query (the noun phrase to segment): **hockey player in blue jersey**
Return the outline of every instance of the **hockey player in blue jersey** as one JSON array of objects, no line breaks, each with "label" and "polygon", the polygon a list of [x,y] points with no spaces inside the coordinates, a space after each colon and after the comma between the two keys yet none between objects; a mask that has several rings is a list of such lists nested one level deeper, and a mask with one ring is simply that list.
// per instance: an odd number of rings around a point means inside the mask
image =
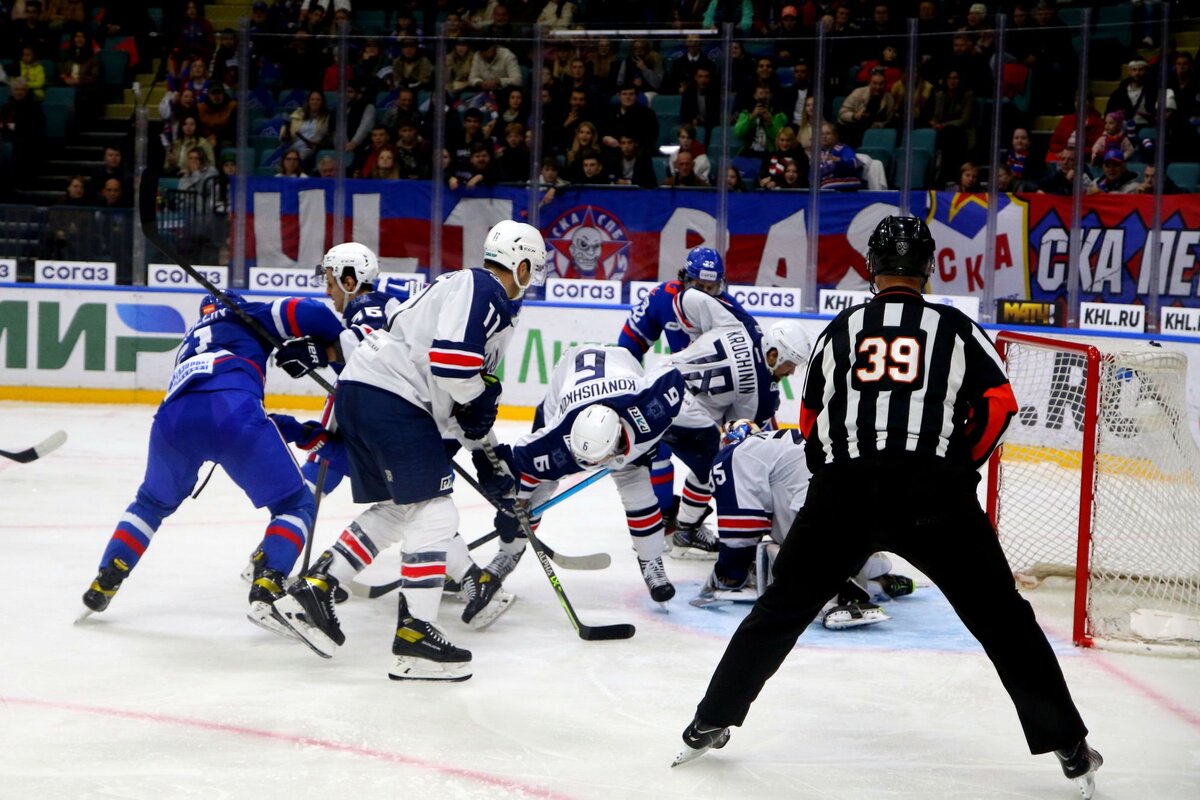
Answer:
[{"label": "hockey player in blue jersey", "polygon": [[[534,431],[519,439],[511,448],[500,447],[497,452],[512,464],[512,473],[520,478],[521,498],[536,506],[551,496],[559,479],[602,464],[610,467],[621,498],[642,575],[653,600],[664,603],[676,593],[666,576],[661,557],[664,545],[662,516],[649,477],[649,463],[660,441],[666,441],[691,469],[706,475],[719,445],[719,430],[688,394],[678,371],[666,365],[646,372],[626,349],[613,346],[579,346],[565,351],[554,367],[546,395],[535,413]],[[513,569],[526,543],[501,528],[501,550],[484,571],[501,579]],[[481,474],[486,473],[486,464],[479,464]]]},{"label": "hockey player in blue jersey", "polygon": [[[176,366],[165,396],[153,419],[145,477],[134,500],[123,514],[103,554],[98,575],[84,595],[85,614],[104,611],[127,576],[137,564],[165,518],[172,514],[193,489],[200,466],[206,461],[218,463],[257,507],[267,507],[272,515],[260,547],[263,557],[256,570],[250,594],[251,620],[271,628],[270,609],[303,546],[315,514],[314,502],[288,447],[263,409],[266,361],[273,347],[212,294],[201,300],[199,320],[187,331],[176,358]],[[285,298],[269,302],[248,302],[228,291],[229,299],[285,343],[276,352],[275,363],[296,378],[339,358],[337,342],[344,328],[328,307],[315,299]]]},{"label": "hockey player in blue jersey", "polygon": [[[445,438],[471,448],[490,434],[502,386],[493,374],[515,329],[515,303],[529,286],[544,281],[546,249],[539,231],[526,224],[507,220],[491,228],[485,239],[482,268],[447,273],[389,315],[383,327],[368,334],[350,356],[339,378],[335,415],[338,431],[347,448],[354,501],[372,504],[348,526],[354,547],[329,547],[274,606],[286,622],[314,651],[329,658],[345,640],[333,608],[334,594],[340,582],[350,579],[383,549],[403,542],[398,620],[393,629],[391,678],[398,680],[465,680],[471,676],[471,652],[453,645],[436,625],[446,576],[471,573],[473,565],[465,542],[457,535],[458,513],[452,500],[453,472]],[[469,603],[463,621],[482,608]]]},{"label": "hockey player in blue jersey", "polygon": [[[632,309],[618,337],[618,344],[627,349],[640,361],[658,339],[665,336],[669,351],[673,354],[684,349],[706,330],[680,321],[677,300],[686,289],[694,289],[717,298],[730,314],[749,325],[754,325],[753,319],[735,298],[725,291],[725,269],[720,255],[713,248],[698,246],[690,250],[676,279],[664,282],[655,287]],[[651,473],[654,487],[669,535],[682,524],[685,538],[705,538],[701,525],[707,500],[685,486],[683,497],[690,502],[682,503],[674,494],[674,468],[667,448],[661,445],[655,454]]]}]

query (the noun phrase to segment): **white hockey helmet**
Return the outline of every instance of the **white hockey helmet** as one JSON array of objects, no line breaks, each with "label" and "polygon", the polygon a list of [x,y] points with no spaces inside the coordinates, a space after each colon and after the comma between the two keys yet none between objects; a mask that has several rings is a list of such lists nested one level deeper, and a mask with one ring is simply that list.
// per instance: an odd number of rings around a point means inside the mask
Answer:
[{"label": "white hockey helmet", "polygon": [[592,405],[581,411],[576,417],[572,424],[570,436],[570,448],[573,456],[581,465],[598,465],[614,458],[617,465],[622,464],[631,447],[632,439],[615,410],[604,405]]},{"label": "white hockey helmet", "polygon": [[764,358],[770,349],[776,349],[777,353],[776,365],[790,362],[798,368],[808,363],[811,351],[811,344],[807,335],[799,322],[789,320],[774,323],[763,333],[762,348]]},{"label": "white hockey helmet", "polygon": [[[539,230],[531,225],[513,220],[503,220],[491,228],[486,236],[483,257],[485,261],[492,261],[512,272],[519,288],[523,291],[531,285],[539,286],[544,283],[546,275],[546,248],[544,240]],[[525,284],[521,284],[518,273],[518,267],[522,261],[528,261],[530,265],[530,278]]]},{"label": "white hockey helmet", "polygon": [[323,270],[332,270],[334,280],[340,285],[341,280],[348,275],[352,275],[360,286],[364,284],[374,285],[378,281],[379,269],[377,255],[368,247],[356,242],[349,242],[333,246],[325,255],[321,265]]}]

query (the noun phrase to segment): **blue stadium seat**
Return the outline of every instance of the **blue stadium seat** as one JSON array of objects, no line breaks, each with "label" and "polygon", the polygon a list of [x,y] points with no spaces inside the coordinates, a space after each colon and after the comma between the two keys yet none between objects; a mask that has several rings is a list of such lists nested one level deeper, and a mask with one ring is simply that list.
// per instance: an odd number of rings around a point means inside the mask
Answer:
[{"label": "blue stadium seat", "polygon": [[1167,165],[1167,176],[1179,186],[1183,191],[1191,193],[1200,191],[1200,163],[1188,162],[1176,162]]},{"label": "blue stadium seat", "polygon": [[45,118],[45,134],[48,139],[55,140],[61,140],[66,138],[67,131],[74,113],[73,109],[59,105],[44,106],[42,110]]},{"label": "blue stadium seat", "polygon": [[863,136],[862,143],[862,148],[879,148],[891,151],[896,148],[897,132],[895,129],[887,128],[870,128],[865,131]]},{"label": "blue stadium seat", "polygon": [[43,100],[43,107],[52,105],[61,106],[73,109],[75,107],[76,93],[75,87],[63,86],[48,86],[45,90],[45,96]]},{"label": "blue stadium seat", "polygon": [[112,50],[103,50],[98,53],[98,57],[101,64],[104,85],[112,87],[124,87],[129,60],[129,55],[126,51]]},{"label": "blue stadium seat", "polygon": [[919,128],[913,130],[911,135],[912,147],[914,151],[921,151],[927,153],[931,156],[935,152],[936,146],[936,131],[931,128]]}]

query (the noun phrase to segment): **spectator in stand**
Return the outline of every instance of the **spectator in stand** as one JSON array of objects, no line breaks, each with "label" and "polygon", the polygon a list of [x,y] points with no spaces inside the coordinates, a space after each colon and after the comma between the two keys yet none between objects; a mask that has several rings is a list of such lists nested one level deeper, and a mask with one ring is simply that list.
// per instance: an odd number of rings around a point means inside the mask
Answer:
[{"label": "spectator in stand", "polygon": [[560,119],[550,122],[546,131],[547,143],[556,152],[565,153],[574,142],[576,129],[585,121],[588,112],[586,97],[584,91],[576,89],[571,91],[565,113]]},{"label": "spectator in stand", "polygon": [[286,30],[279,25],[277,18],[270,15],[270,5],[264,0],[257,0],[252,5],[248,34],[249,39],[252,63],[256,69],[261,69],[264,63],[277,63],[282,49],[282,35]]},{"label": "spectator in stand", "polygon": [[517,58],[512,51],[505,47],[499,46],[495,40],[486,40],[479,43],[479,47],[473,60],[468,80],[471,87],[488,92],[494,92],[501,88],[521,86],[521,74]]},{"label": "spectator in stand", "polygon": [[935,88],[931,82],[927,80],[922,70],[918,69],[915,84],[915,92],[911,102],[906,104],[905,100],[906,86],[907,80],[902,70],[900,79],[892,85],[891,91],[897,111],[896,125],[902,128],[904,124],[904,112],[907,107],[913,118],[913,128],[929,128],[934,109]]},{"label": "spectator in stand", "polygon": [[783,165],[784,169],[781,177],[764,188],[773,189],[802,190],[808,188],[807,171],[801,169],[801,165],[794,160],[789,158],[784,161]]},{"label": "spectator in stand", "polygon": [[839,137],[854,146],[860,145],[865,131],[874,128],[892,127],[895,123],[896,113],[895,99],[887,89],[886,78],[883,70],[877,67],[872,72],[868,85],[854,90],[847,96],[838,113]]},{"label": "spectator in stand", "polygon": [[[417,24],[414,14],[414,10],[409,3],[401,3],[396,10],[396,16],[390,38],[397,40],[405,37],[420,38],[423,30]],[[461,30],[461,16],[458,23]]]},{"label": "spectator in stand", "polygon": [[1129,75],[1122,79],[1109,98],[1105,110],[1106,114],[1116,111],[1121,111],[1125,120],[1132,120],[1136,128],[1153,125],[1156,120],[1157,90],[1149,74],[1147,62],[1139,58],[1129,61],[1128,67]]},{"label": "spectator in stand", "polygon": [[117,180],[122,184],[122,196],[132,194],[132,183],[130,175],[123,163],[123,155],[120,148],[113,146],[104,147],[103,163],[90,175],[89,186],[98,192],[103,188],[108,180],[113,179]]},{"label": "spectator in stand", "polygon": [[849,190],[861,188],[861,168],[852,148],[839,143],[837,129],[833,124],[827,122],[821,124],[821,138],[820,162],[821,190]]},{"label": "spectator in stand", "polygon": [[516,123],[526,126],[529,118],[529,109],[525,97],[525,92],[520,86],[510,89],[503,101],[503,108],[492,123],[503,128],[509,124]]},{"label": "spectator in stand", "polygon": [[689,123],[684,123],[678,128],[677,139],[680,148],[669,156],[667,169],[668,175],[673,175],[677,170],[676,166],[679,154],[685,152],[691,155],[692,169],[696,176],[707,185],[709,178],[711,167],[710,159],[706,156],[706,149],[703,143],[697,140],[695,127]]},{"label": "spectator in stand", "polygon": [[570,95],[574,92],[581,92],[585,99],[585,118],[592,116],[599,105],[599,93],[593,79],[588,75],[586,63],[582,57],[574,56],[569,60],[567,72],[564,76],[555,82],[555,95],[563,101],[569,102]]},{"label": "spectator in stand", "polygon": [[[508,41],[513,42],[528,38],[529,33],[525,26],[513,22],[513,13],[509,6],[503,3],[497,3],[492,6],[490,20],[488,24],[479,27],[480,34],[498,41]],[[520,5],[521,0],[508,0],[514,5]]]},{"label": "spectator in stand", "polygon": [[616,77],[619,62],[609,39],[598,39],[590,61],[591,69],[591,77],[599,94],[604,95],[611,93],[617,84]]},{"label": "spectator in stand", "polygon": [[368,97],[362,85],[355,83],[347,85],[346,122],[347,138],[344,150],[348,152],[355,152],[366,144],[376,121],[376,109],[372,99]]},{"label": "spectator in stand", "polygon": [[326,154],[318,158],[316,168],[315,177],[330,179],[336,178],[337,172],[337,162],[336,157]]},{"label": "spectator in stand", "polygon": [[938,183],[947,183],[956,165],[961,164],[966,156],[969,144],[970,123],[974,108],[974,93],[965,87],[957,70],[952,69],[946,76],[943,88],[935,95],[932,114],[928,125],[937,132],[936,146],[939,158]]},{"label": "spectator in stand", "polygon": [[301,158],[299,152],[292,148],[284,153],[277,165],[276,173],[276,177],[284,177],[307,178],[308,176],[303,170]]},{"label": "spectator in stand", "polygon": [[669,187],[696,187],[705,188],[709,186],[708,181],[697,174],[695,157],[688,150],[681,150],[674,154],[670,173],[663,185]]},{"label": "spectator in stand", "polygon": [[700,37],[695,34],[689,34],[685,40],[685,50],[683,54],[672,60],[666,80],[662,87],[663,93],[684,94],[694,83],[696,71],[702,68],[708,70],[710,75],[716,71],[716,66],[703,51]]},{"label": "spectator in stand", "polygon": [[482,143],[490,149],[492,144],[490,140],[483,131],[483,112],[476,108],[470,108],[463,114],[461,132],[455,138],[447,137],[447,144],[451,152],[455,170],[467,172],[474,145]]},{"label": "spectator in stand", "polygon": [[703,0],[698,0],[697,7],[706,3],[706,8],[702,20],[702,27],[707,28],[726,23],[733,23],[736,32],[746,36],[753,31],[754,11],[754,3],[750,0]]},{"label": "spectator in stand", "polygon": [[331,116],[327,108],[324,93],[316,90],[307,93],[305,105],[294,110],[287,124],[283,126],[280,132],[280,140],[291,152],[295,152],[302,161],[310,159],[316,151],[328,146],[331,121]]},{"label": "spectator in stand", "polygon": [[903,81],[903,67],[899,58],[900,52],[896,46],[890,44],[880,48],[879,52],[862,63],[856,79],[861,84],[868,83],[873,72],[877,68],[883,69],[885,78],[885,85],[889,91],[893,91],[897,83]]},{"label": "spectator in stand", "polygon": [[779,21],[768,34],[774,40],[773,47],[773,54],[776,61],[782,63],[794,61],[801,56],[800,50],[806,46],[800,39],[805,35],[805,31],[801,28],[797,9],[795,5],[786,5],[780,10]]},{"label": "spectator in stand", "polygon": [[740,155],[765,157],[775,141],[779,131],[787,125],[787,115],[771,111],[771,90],[764,85],[756,88],[753,97],[753,107],[738,114],[733,127],[733,135],[740,144]]},{"label": "spectator in stand", "polygon": [[586,185],[610,185],[612,181],[611,176],[605,171],[601,155],[597,152],[588,152],[582,157],[580,177],[572,183]]},{"label": "spectator in stand", "polygon": [[1136,174],[1127,169],[1123,152],[1115,149],[1105,153],[1103,161],[1103,174],[1088,189],[1088,194],[1106,193],[1127,194],[1136,192],[1141,182]]},{"label": "spectator in stand", "polygon": [[560,42],[553,47],[553,55],[547,58],[549,65],[551,79],[556,83],[562,80],[568,75],[570,64],[575,55],[571,48]]},{"label": "spectator in stand", "polygon": [[421,90],[432,88],[434,75],[433,65],[429,59],[419,51],[417,41],[412,38],[405,38],[400,40],[399,47],[399,56],[393,61],[392,72],[393,85]]},{"label": "spectator in stand", "polygon": [[203,5],[197,0],[188,0],[185,6],[184,17],[179,26],[176,38],[167,59],[167,70],[169,75],[178,77],[183,64],[199,60],[206,62],[211,58],[215,50],[215,33],[212,26],[204,16]]},{"label": "spectator in stand", "polygon": [[209,157],[208,151],[200,147],[193,147],[187,151],[184,167],[181,174],[178,187],[180,191],[194,190],[203,194],[207,197],[214,192],[215,181],[206,189],[204,184],[209,178],[216,179],[217,171]]},{"label": "spectator in stand", "polygon": [[713,77],[716,73],[715,69],[701,66],[696,69],[692,81],[682,95],[681,100],[680,117],[683,121],[710,131],[720,125],[720,88],[713,82]]},{"label": "spectator in stand", "polygon": [[944,75],[953,70],[958,72],[964,91],[971,91],[977,96],[991,96],[991,72],[986,58],[975,51],[971,38],[964,34],[957,34],[952,38],[951,53],[945,65]]},{"label": "spectator in stand", "polygon": [[[421,132],[425,133],[426,121],[418,109],[416,91],[410,88],[401,88],[395,92],[395,97],[393,101],[388,103],[383,114],[382,123],[390,129],[396,129],[403,120],[412,120]],[[447,136],[451,135],[448,128]]]},{"label": "spectator in stand", "polygon": [[327,50],[328,59],[321,83],[318,88],[326,92],[336,92],[343,77],[345,78],[347,85],[353,81],[353,65],[342,67],[340,60],[339,48],[331,45]]},{"label": "spectator in stand", "polygon": [[33,48],[36,58],[51,57],[53,50],[49,29],[41,19],[42,5],[40,0],[26,0],[24,17],[18,22],[15,17],[10,28],[10,41],[6,52],[18,56],[25,47]]},{"label": "spectator in stand", "polygon": [[529,148],[526,143],[526,130],[523,124],[519,122],[509,122],[504,127],[504,146],[495,161],[499,181],[517,183],[515,182],[528,183],[531,164],[531,156]]},{"label": "spectator in stand", "polygon": [[446,67],[447,71],[446,82],[447,91],[457,94],[470,87],[470,76],[475,55],[470,42],[466,39],[461,37],[453,40],[453,44],[446,57]]},{"label": "spectator in stand", "polygon": [[797,124],[802,121],[807,100],[812,91],[807,60],[800,59],[793,64],[793,85],[785,88],[780,100],[780,109],[789,117],[789,124]]},{"label": "spectator in stand", "polygon": [[569,182],[560,176],[560,166],[557,158],[553,156],[547,156],[542,159],[539,176],[539,188],[544,192],[539,202],[539,207],[544,207],[554,201],[559,191],[569,186]]},{"label": "spectator in stand", "polygon": [[[371,130],[368,144],[360,149],[357,155],[355,163],[352,167],[352,177],[367,178],[374,167],[380,152],[391,145],[389,130],[385,125],[375,125]],[[415,124],[410,120],[406,120],[400,123],[402,127],[406,125],[412,128]]]},{"label": "spectator in stand", "polygon": [[1032,84],[1032,106],[1040,113],[1055,113],[1069,107],[1078,67],[1078,56],[1072,44],[1070,29],[1058,15],[1055,6],[1046,0],[1042,0],[1033,7],[1034,27],[1021,36],[1027,46],[1022,63],[1034,70],[1036,77]]},{"label": "spectator in stand", "polygon": [[[1067,145],[1068,139],[1073,143],[1077,126],[1078,98],[1075,98],[1075,111],[1062,117],[1052,133],[1048,146],[1046,160],[1047,164],[1057,163],[1059,154]],[[1087,103],[1085,126],[1085,141],[1093,142],[1103,135],[1105,126],[1104,119],[1095,106],[1093,93],[1089,89],[1086,95]]]},{"label": "spectator in stand", "polygon": [[38,101],[44,100],[45,88],[47,78],[44,67],[36,58],[33,48],[26,45],[22,50],[19,64],[20,76],[25,79],[28,89]]},{"label": "spectator in stand", "polygon": [[1178,115],[1185,121],[1195,126],[1200,122],[1200,83],[1194,75],[1194,60],[1191,54],[1185,51],[1177,51],[1173,57],[1173,70],[1168,79],[1168,88],[1174,92]]},{"label": "spectator in stand", "polygon": [[569,0],[549,0],[542,9],[536,20],[536,24],[550,30],[563,30],[570,29],[573,25],[578,12],[577,5]]},{"label": "spectator in stand", "polygon": [[325,8],[319,5],[313,5],[301,12],[300,27],[298,29],[319,40],[330,33],[331,27]]},{"label": "spectator in stand", "polygon": [[980,184],[979,169],[973,162],[964,162],[959,169],[959,178],[955,188],[957,192],[969,194],[980,193],[982,189]]},{"label": "spectator in stand", "polygon": [[[786,126],[779,130],[775,143],[775,150],[764,160],[757,184],[762,188],[771,189],[780,187],[784,182],[784,174],[788,163],[796,164],[803,174],[802,182],[803,186],[808,186],[809,159],[798,143],[794,129]],[[787,188],[799,188],[794,185]]]},{"label": "spectator in stand", "polygon": [[[1154,164],[1147,164],[1144,171],[1142,179],[1134,189],[1134,193],[1145,194],[1153,194],[1155,190],[1155,182],[1156,174]],[[1178,185],[1173,182],[1169,176],[1163,180],[1162,194],[1179,194],[1183,192]]]},{"label": "spectator in stand", "polygon": [[222,145],[232,145],[236,139],[236,117],[238,102],[229,98],[229,93],[224,85],[215,83],[210,86],[207,99],[199,104],[198,113],[202,134],[215,149]]},{"label": "spectator in stand", "polygon": [[596,127],[590,122],[584,121],[577,126],[574,139],[566,154],[566,162],[565,177],[572,182],[580,182],[583,174],[582,167],[584,157],[593,154],[600,158],[600,141]]},{"label": "spectator in stand", "polygon": [[398,131],[397,142],[394,148],[395,160],[402,179],[425,180],[430,179],[432,168],[429,151],[427,145],[419,137],[416,124],[409,120],[401,122]]},{"label": "spectator in stand", "polygon": [[175,91],[181,92],[186,89],[190,89],[194,93],[197,104],[206,99],[209,86],[209,80],[206,61],[199,59],[195,59],[187,64],[176,80],[168,76],[168,87],[176,86]]},{"label": "spectator in stand", "polygon": [[86,195],[85,177],[78,175],[70,177],[64,195],[58,200],[57,205],[62,206],[85,206],[89,205]]},{"label": "spectator in stand", "polygon": [[1107,153],[1112,150],[1120,150],[1123,154],[1124,160],[1128,161],[1136,152],[1136,148],[1126,133],[1124,114],[1120,111],[1112,111],[1104,116],[1104,128],[1102,134],[1094,139],[1090,152],[1090,160],[1093,165],[1100,166]]},{"label": "spectator in stand", "polygon": [[314,42],[312,37],[306,32],[302,30],[296,32],[280,57],[279,66],[280,82],[284,88],[303,89],[322,85],[327,59],[318,42]]},{"label": "spectator in stand", "polygon": [[[1037,193],[1064,196],[1071,196],[1074,190],[1075,162],[1076,156],[1073,137],[1066,146],[1059,151],[1057,169],[1040,181],[1037,186]],[[1092,180],[1085,170],[1083,176],[1083,191],[1090,193]]]},{"label": "spectator in stand", "polygon": [[729,166],[726,171],[726,184],[729,191],[734,192],[746,192],[747,188],[739,171],[734,166]]},{"label": "spectator in stand", "polygon": [[775,73],[774,63],[769,56],[760,56],[755,61],[755,70],[751,85],[738,94],[735,101],[735,107],[744,108],[753,105],[754,95],[758,88],[764,86],[769,89],[771,97],[771,112],[783,111],[788,114],[788,109],[776,104],[777,99],[782,99],[782,88]]},{"label": "spectator in stand", "polygon": [[220,30],[217,40],[217,47],[212,57],[211,76],[214,81],[229,86],[234,86],[238,85],[237,50],[237,40],[236,31],[230,27]]},{"label": "spectator in stand", "polygon": [[631,185],[643,188],[656,188],[657,180],[650,157],[646,152],[646,148],[629,133],[624,133],[618,139],[618,150],[611,159],[608,171],[613,178],[612,182],[618,185]]},{"label": "spectator in stand", "polygon": [[163,173],[168,176],[179,176],[187,169],[187,153],[193,149],[200,149],[204,151],[207,163],[213,163],[213,149],[208,140],[201,135],[199,118],[194,114],[187,114],[180,119],[178,133],[171,145],[167,150],[163,165]]},{"label": "spectator in stand", "polygon": [[1012,174],[1015,186],[1010,191],[1025,191],[1029,183],[1035,183],[1041,177],[1041,165],[1032,156],[1030,149],[1030,139],[1028,131],[1023,128],[1016,128],[1013,132],[1010,147],[1006,155],[1005,165]]},{"label": "spectator in stand", "polygon": [[450,189],[465,188],[474,188],[481,185],[491,186],[496,183],[498,175],[494,165],[491,148],[482,142],[477,142],[472,145],[468,161],[464,168],[457,170],[450,184]]},{"label": "spectator in stand", "polygon": [[375,164],[367,177],[371,179],[382,180],[395,180],[401,177],[394,150],[390,146],[384,148],[379,152]]},{"label": "spectator in stand", "polygon": [[84,0],[47,0],[42,11],[41,18],[51,33],[68,32],[75,30],[83,30],[87,22],[86,7]]},{"label": "spectator in stand", "polygon": [[660,91],[664,77],[664,68],[661,56],[651,48],[649,42],[644,39],[634,39],[631,45],[629,56],[620,62],[616,77],[619,86],[632,85],[638,93],[652,97]]},{"label": "spectator in stand", "polygon": [[375,93],[387,87],[387,79],[390,75],[391,67],[391,62],[378,37],[369,37],[364,40],[362,48],[357,57],[353,60],[352,81],[361,85],[369,93]]},{"label": "spectator in stand", "polygon": [[637,87],[632,84],[623,84],[618,93],[618,107],[610,114],[606,125],[602,126],[603,145],[610,148],[616,148],[620,137],[627,134],[637,141],[649,146],[658,141],[659,125],[657,116],[653,111],[637,102]]},{"label": "spectator in stand", "polygon": [[902,32],[898,23],[892,19],[891,8],[887,2],[876,2],[871,5],[871,18],[862,28],[859,34],[864,37],[861,41],[859,52],[859,63],[874,57],[882,48],[890,46],[898,50],[902,43]]},{"label": "spectator in stand", "polygon": [[100,66],[96,53],[96,48],[83,30],[76,30],[71,36],[70,44],[63,50],[59,68],[59,78],[65,85],[74,87],[81,92],[95,87],[100,78]]},{"label": "spectator in stand", "polygon": [[813,157],[814,127],[819,131],[819,124],[815,119],[814,109],[815,105],[815,97],[810,94],[805,101],[803,114],[799,122],[795,127],[797,135],[797,142],[804,151],[810,163]]},{"label": "spectator in stand", "polygon": [[97,199],[97,204],[100,208],[109,209],[121,209],[128,208],[129,204],[126,198],[127,194],[124,189],[121,181],[115,178],[109,178],[102,183]]}]

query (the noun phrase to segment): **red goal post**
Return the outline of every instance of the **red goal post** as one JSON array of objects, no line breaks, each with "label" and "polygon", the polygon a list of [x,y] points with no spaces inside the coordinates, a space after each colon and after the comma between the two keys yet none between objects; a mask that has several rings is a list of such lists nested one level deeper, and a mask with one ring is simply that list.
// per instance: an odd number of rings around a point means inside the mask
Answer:
[{"label": "red goal post", "polygon": [[1016,579],[1028,589],[1053,576],[1074,578],[1072,639],[1078,645],[1193,655],[1200,654],[1200,454],[1186,421],[1186,356],[1154,345],[1130,340],[1066,339],[1005,331],[995,337],[1020,407],[1003,444],[992,456],[987,482],[987,508]]}]

